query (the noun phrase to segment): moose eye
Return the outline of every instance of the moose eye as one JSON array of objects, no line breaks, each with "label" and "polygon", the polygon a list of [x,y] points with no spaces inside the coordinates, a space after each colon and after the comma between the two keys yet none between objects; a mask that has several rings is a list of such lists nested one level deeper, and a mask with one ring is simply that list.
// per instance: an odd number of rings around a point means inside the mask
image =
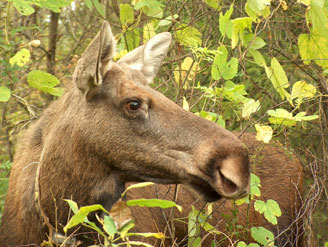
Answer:
[{"label": "moose eye", "polygon": [[141,103],[138,101],[131,101],[129,102],[125,105],[126,109],[130,111],[134,111],[138,110],[141,106]]}]

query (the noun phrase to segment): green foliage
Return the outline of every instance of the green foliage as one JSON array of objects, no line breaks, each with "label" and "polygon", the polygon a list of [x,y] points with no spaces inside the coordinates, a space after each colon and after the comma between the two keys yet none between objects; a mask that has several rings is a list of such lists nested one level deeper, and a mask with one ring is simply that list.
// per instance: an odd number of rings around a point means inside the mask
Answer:
[{"label": "green foliage", "polygon": [[261,182],[259,177],[253,173],[251,173],[250,180],[250,190],[249,195],[246,196],[246,197],[236,200],[235,201],[236,205],[241,205],[245,203],[249,204],[250,203],[250,199],[254,199],[255,196],[260,197],[261,193],[261,189],[260,191],[261,186]]},{"label": "green foliage", "polygon": [[224,15],[222,12],[220,13],[219,22],[219,29],[221,33],[222,37],[223,36],[227,35],[230,39],[232,35],[232,22],[230,20],[231,14],[232,16],[233,8],[233,4],[231,4],[229,9]]},{"label": "green foliage", "polygon": [[[80,224],[89,222],[87,218],[88,214],[95,211],[101,210],[107,213],[109,213],[101,206],[103,205],[95,205],[80,207],[76,213],[73,211],[76,211],[76,204],[73,203],[75,202],[70,202],[69,205],[74,213],[75,213],[73,217],[70,220],[64,228],[64,232],[66,232],[71,228]],[[67,202],[71,200],[66,200]]]},{"label": "green foliage", "polygon": [[270,199],[265,202],[261,200],[256,200],[254,206],[255,210],[264,215],[267,220],[274,225],[275,225],[278,223],[277,218],[281,216],[281,211],[279,205],[276,201]]},{"label": "green foliage", "polygon": [[[133,236],[146,237],[153,237],[159,239],[165,238],[165,236],[162,232],[156,233],[134,233],[130,231],[135,225],[132,219],[125,221],[121,227],[119,224],[111,214],[113,212],[108,212],[103,206],[98,204],[78,208],[77,203],[71,200],[65,200],[74,214],[67,224],[64,228],[65,234],[70,229],[79,225],[82,225],[95,231],[104,238],[104,246],[114,246],[124,244],[128,246],[152,246],[143,242],[134,241],[130,241],[129,237]],[[120,215],[125,213],[124,210],[126,206],[135,206],[158,207],[164,208],[177,207],[181,212],[182,208],[172,201],[153,199],[141,199],[137,200],[131,200],[125,203],[121,200],[119,201],[118,208]],[[93,222],[89,221],[88,216],[91,213],[95,213],[101,210],[104,214],[104,218],[99,218],[96,213],[97,221],[101,224],[102,228],[100,228]],[[146,181],[145,183],[135,184],[128,187],[121,196],[123,198],[126,192],[132,189],[145,187],[154,184]]]},{"label": "green foliage", "polygon": [[228,54],[228,52],[225,46],[221,46],[218,48],[218,52],[215,58],[212,67],[212,78],[215,80],[219,80],[221,77],[226,80],[229,80],[235,77],[238,71],[238,59],[234,57],[232,58],[227,62]]},{"label": "green foliage", "polygon": [[12,2],[14,6],[19,13],[23,15],[31,15],[35,11],[33,7],[32,8],[33,5],[51,10],[51,11],[59,13],[61,8],[69,5],[71,1],[69,0],[7,0],[8,2]]},{"label": "green foliage", "polygon": [[275,110],[270,110],[266,113],[270,116],[269,120],[272,124],[279,125],[283,125],[288,127],[297,125],[296,124],[296,122],[306,121],[310,121],[314,120],[318,118],[318,115],[314,115],[306,116],[306,112],[301,112],[293,116],[293,114],[289,112],[284,109],[279,108]]},{"label": "green foliage", "polygon": [[182,210],[181,206],[177,205],[175,202],[166,200],[156,199],[137,199],[135,200],[128,200],[127,203],[128,206],[136,206],[145,207],[143,206],[150,207],[154,207],[167,208],[176,207],[179,211],[183,211]]},{"label": "green foliage", "polygon": [[268,77],[272,83],[274,87],[279,94],[282,100],[290,98],[290,94],[284,89],[290,86],[288,79],[284,70],[277,59],[275,57],[271,59],[271,67],[269,67],[265,66],[265,71]]},{"label": "green foliage", "polygon": [[142,9],[142,10],[147,16],[157,18],[162,18],[163,16],[163,5],[160,1],[156,0],[141,0],[137,2],[134,7],[137,10]]},{"label": "green foliage", "polygon": [[63,89],[59,88],[55,88],[60,82],[56,77],[46,72],[38,70],[34,70],[29,73],[27,77],[27,81],[30,86],[39,90],[46,93],[56,96],[61,96],[63,93]]},{"label": "green foliage", "polygon": [[199,31],[199,30],[194,27],[185,25],[186,24],[183,24],[178,27],[176,32],[175,35],[176,40],[183,45],[192,47],[195,46],[201,46],[202,42],[202,35]]},{"label": "green foliage", "polygon": [[2,86],[0,86],[0,102],[5,102],[9,100],[11,95],[11,92],[9,88]]},{"label": "green foliage", "polygon": [[273,244],[274,236],[272,232],[268,230],[263,227],[252,227],[251,230],[251,235],[253,239],[262,245],[267,246],[273,246]]},{"label": "green foliage", "polygon": [[231,45],[233,50],[237,45],[239,41],[240,39],[242,43],[244,46],[245,44],[245,29],[246,29],[250,32],[252,32],[252,19],[249,17],[244,17],[240,18],[237,18],[232,20],[232,28]]},{"label": "green foliage", "polygon": [[131,5],[126,3],[127,4],[120,4],[120,20],[121,24],[127,26],[128,24],[132,24],[134,21],[134,13],[133,9]]},{"label": "green foliage", "polygon": [[200,112],[194,113],[197,115],[201,117],[216,123],[221,126],[224,127],[225,127],[225,122],[222,117],[221,115],[211,112],[202,111]]}]

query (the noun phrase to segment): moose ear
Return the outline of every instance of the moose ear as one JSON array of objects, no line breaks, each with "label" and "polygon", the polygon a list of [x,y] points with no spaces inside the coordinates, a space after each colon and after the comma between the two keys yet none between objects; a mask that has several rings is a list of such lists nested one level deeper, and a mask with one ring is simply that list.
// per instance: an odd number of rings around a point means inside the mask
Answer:
[{"label": "moose ear", "polygon": [[162,33],[158,34],[151,38],[146,44],[135,49],[127,54],[119,60],[119,63],[124,63],[128,65],[133,69],[140,70],[144,75],[148,83],[152,82],[152,81],[159,69],[167,53],[169,47],[171,43],[172,38],[171,34],[167,32]]},{"label": "moose ear", "polygon": [[74,72],[73,77],[73,81],[78,88],[85,94],[88,94],[91,89],[93,89],[102,84],[103,77],[110,68],[111,60],[114,54],[115,46],[115,40],[111,31],[110,24],[105,20],[102,25],[101,29],[86,49],[79,60]]}]

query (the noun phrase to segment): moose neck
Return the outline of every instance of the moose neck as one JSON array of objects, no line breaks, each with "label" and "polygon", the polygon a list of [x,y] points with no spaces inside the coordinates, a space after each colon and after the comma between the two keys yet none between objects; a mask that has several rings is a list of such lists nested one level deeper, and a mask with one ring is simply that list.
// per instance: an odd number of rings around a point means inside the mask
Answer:
[{"label": "moose neck", "polygon": [[[42,153],[40,159],[40,175],[41,205],[47,205],[46,212],[51,221],[55,221],[56,207],[60,209],[57,213],[57,219],[60,223],[65,224],[67,220],[67,204],[63,199],[71,199],[77,202],[78,206],[83,206],[93,204],[102,204],[108,211],[119,198],[124,189],[124,182],[116,170],[104,159],[96,155],[93,149],[84,142],[79,125],[79,121],[83,121],[78,110],[80,102],[75,97],[78,92],[72,90],[47,110],[47,114],[39,121],[42,129]],[[75,108],[75,112],[71,111]]]}]

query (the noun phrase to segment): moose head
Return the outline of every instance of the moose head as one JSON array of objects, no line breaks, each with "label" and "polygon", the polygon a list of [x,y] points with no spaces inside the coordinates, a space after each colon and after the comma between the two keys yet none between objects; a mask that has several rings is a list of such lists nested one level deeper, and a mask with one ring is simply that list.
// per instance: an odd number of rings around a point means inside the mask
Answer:
[{"label": "moose head", "polygon": [[149,86],[160,67],[171,43],[171,34],[161,33],[151,38],[146,44],[135,49],[116,62],[112,60],[115,48],[115,41],[108,22],[104,22],[99,32],[82,55],[73,74],[73,86],[59,100],[54,102],[37,122],[29,128],[15,156],[15,162],[12,169],[1,229],[0,239],[4,246],[12,246],[16,244],[39,244],[45,236],[45,230],[41,225],[34,203],[35,184],[38,183],[40,191],[39,198],[40,206],[52,225],[66,225],[69,210],[63,199],[71,198],[81,206],[99,203],[109,210],[124,190],[125,181],[151,181],[164,184],[175,183],[184,184],[198,192],[207,201],[214,201],[222,198],[238,198],[245,195],[249,188],[249,179],[250,175],[247,150],[233,134],[212,122],[201,118],[185,110]]}]

